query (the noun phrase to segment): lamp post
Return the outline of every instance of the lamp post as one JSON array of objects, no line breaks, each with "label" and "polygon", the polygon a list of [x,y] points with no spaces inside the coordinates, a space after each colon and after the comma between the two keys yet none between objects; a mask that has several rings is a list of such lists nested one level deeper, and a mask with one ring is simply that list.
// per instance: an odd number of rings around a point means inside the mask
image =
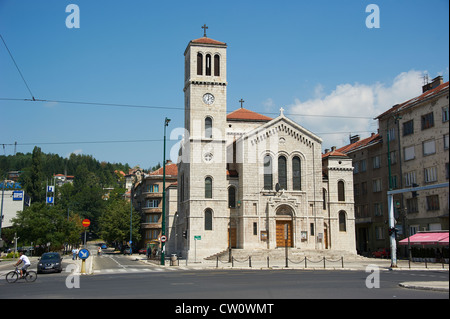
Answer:
[{"label": "lamp post", "polygon": [[130,189],[130,242],[130,255],[132,255],[132,222],[133,204],[132,202],[133,198],[133,184]]},{"label": "lamp post", "polygon": [[[166,191],[165,184],[166,170],[165,172],[166,162],[165,156],[166,150],[166,128],[171,120],[166,117],[164,123],[164,140],[163,145],[164,143],[163,150],[163,186],[162,207],[162,232],[161,236],[165,236],[165,195]],[[165,242],[161,241],[161,265],[165,265]]]}]

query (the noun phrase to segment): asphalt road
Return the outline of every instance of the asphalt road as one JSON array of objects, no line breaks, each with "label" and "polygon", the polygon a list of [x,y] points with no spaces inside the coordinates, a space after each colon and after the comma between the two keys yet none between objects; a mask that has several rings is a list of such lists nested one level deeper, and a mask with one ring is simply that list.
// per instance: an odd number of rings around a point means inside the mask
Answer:
[{"label": "asphalt road", "polygon": [[[70,273],[64,271],[60,274],[41,274],[34,283],[20,282],[9,284],[0,277],[0,299],[17,298],[36,299],[51,298],[76,298],[95,299],[99,298],[188,300],[261,299],[274,301],[284,299],[449,299],[448,293],[443,292],[416,290],[399,287],[399,282],[412,281],[449,281],[449,273],[440,271],[380,271],[380,288],[366,288],[366,280],[369,274],[363,271],[313,270],[190,270],[165,270],[151,265],[147,265],[116,255],[106,255],[96,260],[96,274],[71,277]],[[63,268],[68,265],[63,263]]]}]

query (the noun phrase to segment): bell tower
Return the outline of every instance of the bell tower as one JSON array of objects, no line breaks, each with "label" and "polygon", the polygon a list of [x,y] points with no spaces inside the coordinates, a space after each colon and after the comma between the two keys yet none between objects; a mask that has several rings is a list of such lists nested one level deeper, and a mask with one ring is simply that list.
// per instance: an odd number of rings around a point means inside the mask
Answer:
[{"label": "bell tower", "polygon": [[[226,250],[227,245],[227,223],[228,217],[227,194],[226,159],[226,95],[227,91],[226,70],[226,43],[208,38],[206,34],[207,26],[203,25],[204,37],[190,41],[184,53],[185,63],[184,93],[185,97],[185,136],[181,151],[182,155],[178,173],[179,203],[179,213],[185,217],[186,242],[186,253],[193,257],[193,248],[196,244],[196,254],[198,258],[216,253],[218,246]],[[196,243],[194,242],[195,238],[202,238]]]}]

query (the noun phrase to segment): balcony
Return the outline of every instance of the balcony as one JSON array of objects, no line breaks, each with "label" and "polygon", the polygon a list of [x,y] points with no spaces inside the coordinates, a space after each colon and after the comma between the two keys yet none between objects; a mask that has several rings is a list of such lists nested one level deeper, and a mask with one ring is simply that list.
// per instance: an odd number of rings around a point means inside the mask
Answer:
[{"label": "balcony", "polygon": [[141,223],[141,229],[161,229],[161,223]]},{"label": "balcony", "polygon": [[145,213],[162,213],[162,208],[158,207],[142,207],[142,212]]},{"label": "balcony", "polygon": [[146,199],[157,199],[162,198],[162,193],[152,192],[147,192],[142,194],[145,200]]}]

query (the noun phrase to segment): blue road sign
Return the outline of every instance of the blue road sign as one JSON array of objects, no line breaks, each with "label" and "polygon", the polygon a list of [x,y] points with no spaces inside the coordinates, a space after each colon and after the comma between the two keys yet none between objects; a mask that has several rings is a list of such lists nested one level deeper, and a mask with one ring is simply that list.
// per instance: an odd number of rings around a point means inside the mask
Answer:
[{"label": "blue road sign", "polygon": [[85,249],[81,249],[78,254],[78,257],[83,260],[87,259],[90,255],[90,254],[89,250]]}]

